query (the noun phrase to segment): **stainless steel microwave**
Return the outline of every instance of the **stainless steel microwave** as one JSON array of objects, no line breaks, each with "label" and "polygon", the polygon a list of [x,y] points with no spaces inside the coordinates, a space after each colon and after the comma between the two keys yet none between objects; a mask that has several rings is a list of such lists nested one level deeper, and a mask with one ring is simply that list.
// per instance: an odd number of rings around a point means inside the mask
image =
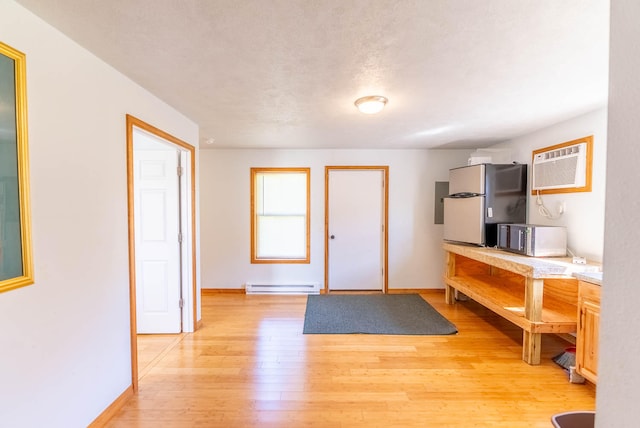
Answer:
[{"label": "stainless steel microwave", "polygon": [[565,227],[557,226],[546,226],[527,224],[498,224],[497,248],[528,256],[539,257],[567,256],[567,235]]}]

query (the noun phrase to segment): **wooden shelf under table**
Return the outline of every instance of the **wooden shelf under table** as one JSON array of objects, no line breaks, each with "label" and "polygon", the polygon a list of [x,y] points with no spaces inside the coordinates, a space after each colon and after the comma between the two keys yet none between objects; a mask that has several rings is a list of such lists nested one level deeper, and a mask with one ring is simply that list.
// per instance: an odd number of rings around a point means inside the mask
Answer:
[{"label": "wooden shelf under table", "polygon": [[456,289],[526,331],[534,333],[575,333],[577,326],[577,306],[569,304],[551,296],[545,296],[540,321],[533,321],[526,318],[525,309],[525,290],[523,284],[513,280],[488,275],[476,277],[458,277],[444,278],[446,284]]}]

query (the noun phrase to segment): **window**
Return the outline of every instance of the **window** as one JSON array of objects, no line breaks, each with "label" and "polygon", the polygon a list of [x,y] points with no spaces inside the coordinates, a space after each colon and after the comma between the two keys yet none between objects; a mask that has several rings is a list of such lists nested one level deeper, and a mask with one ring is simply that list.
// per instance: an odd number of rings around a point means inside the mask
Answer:
[{"label": "window", "polygon": [[251,263],[309,263],[309,232],[310,228],[309,217],[309,184],[310,168],[251,168]]}]

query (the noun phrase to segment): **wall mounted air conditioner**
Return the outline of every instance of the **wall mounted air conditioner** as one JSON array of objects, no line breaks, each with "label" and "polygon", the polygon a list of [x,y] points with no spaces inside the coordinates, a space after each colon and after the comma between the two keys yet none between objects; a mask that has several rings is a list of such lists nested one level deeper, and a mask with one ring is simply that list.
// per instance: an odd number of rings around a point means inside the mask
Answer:
[{"label": "wall mounted air conditioner", "polygon": [[533,158],[532,177],[532,191],[538,191],[554,189],[582,188],[587,185],[587,142],[580,143],[547,150],[534,152]]}]

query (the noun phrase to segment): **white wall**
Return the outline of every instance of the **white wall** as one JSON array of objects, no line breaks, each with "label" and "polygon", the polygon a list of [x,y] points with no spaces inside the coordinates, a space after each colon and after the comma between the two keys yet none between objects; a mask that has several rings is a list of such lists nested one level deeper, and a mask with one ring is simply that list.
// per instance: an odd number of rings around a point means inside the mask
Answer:
[{"label": "white wall", "polygon": [[638,42],[640,38],[640,3],[636,1],[613,1],[611,8],[609,123],[609,140],[607,170],[607,198],[605,235],[604,280],[602,292],[602,308],[600,335],[596,426],[602,428],[614,427],[633,428],[640,426],[640,391],[640,366],[638,357],[640,353],[640,286],[638,278],[638,255],[640,251],[640,230],[636,225],[640,216],[640,189],[638,185],[640,174],[640,145],[637,140],[640,133],[640,46]]},{"label": "white wall", "polygon": [[[202,288],[241,288],[248,281],[313,281],[324,285],[324,167],[328,165],[389,165],[389,288],[441,288],[443,257],[441,246],[442,225],[434,225],[434,193],[435,181],[448,181],[448,169],[455,166],[466,165],[470,150],[431,151],[419,150],[201,150],[201,154],[202,274]],[[311,167],[311,261],[310,265],[274,264],[250,264],[250,167]]]},{"label": "white wall", "polygon": [[575,254],[596,261],[602,261],[604,236],[605,179],[607,139],[607,109],[603,108],[495,146],[510,149],[514,160],[529,164],[529,190],[530,186],[532,151],[538,149],[592,135],[594,136],[593,153],[592,192],[542,195],[545,206],[554,214],[557,215],[558,204],[565,203],[565,213],[556,220],[548,219],[539,214],[535,196],[529,195],[529,207],[528,222],[535,224],[566,226],[568,235],[568,246]]},{"label": "white wall", "polygon": [[129,113],[197,146],[198,129],[195,124],[126,78],[13,1],[3,0],[0,4],[0,39],[27,55],[27,79],[32,216],[35,284],[0,294],[0,427],[85,427],[129,386],[131,381],[129,320],[125,114]]}]

